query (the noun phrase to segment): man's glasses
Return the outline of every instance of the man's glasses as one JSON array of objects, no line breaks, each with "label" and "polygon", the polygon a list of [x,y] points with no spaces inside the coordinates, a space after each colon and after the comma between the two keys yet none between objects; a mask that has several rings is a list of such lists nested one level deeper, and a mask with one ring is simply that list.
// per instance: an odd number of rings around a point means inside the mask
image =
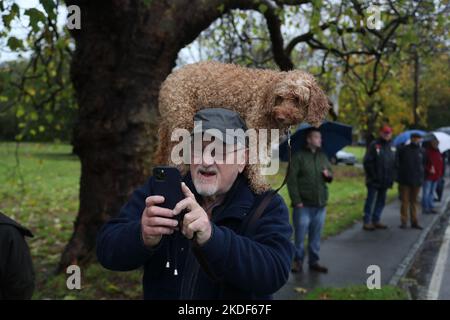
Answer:
[{"label": "man's glasses", "polygon": [[191,146],[191,150],[194,160],[194,164],[200,164],[204,159],[206,163],[214,161],[215,163],[222,164],[220,163],[232,164],[241,163],[235,157],[235,153],[239,151],[244,152],[245,148],[246,147],[238,148],[234,145],[219,144],[215,143],[209,143],[211,144],[202,145],[201,147]]}]

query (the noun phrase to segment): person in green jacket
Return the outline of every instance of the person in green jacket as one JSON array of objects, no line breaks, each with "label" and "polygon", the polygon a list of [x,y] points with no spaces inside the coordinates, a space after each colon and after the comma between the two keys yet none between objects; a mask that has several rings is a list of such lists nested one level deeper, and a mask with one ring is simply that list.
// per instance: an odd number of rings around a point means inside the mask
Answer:
[{"label": "person in green jacket", "polygon": [[321,150],[322,140],[320,131],[315,128],[310,128],[306,135],[306,146],[292,156],[290,173],[288,178],[287,185],[293,208],[293,220],[296,252],[292,268],[292,272],[302,272],[303,264],[305,254],[304,245],[305,236],[308,234],[308,260],[310,270],[325,273],[329,272],[327,268],[319,264],[319,256],[321,233],[325,219],[328,196],[328,188],[326,184],[332,181],[332,168],[326,154]]}]

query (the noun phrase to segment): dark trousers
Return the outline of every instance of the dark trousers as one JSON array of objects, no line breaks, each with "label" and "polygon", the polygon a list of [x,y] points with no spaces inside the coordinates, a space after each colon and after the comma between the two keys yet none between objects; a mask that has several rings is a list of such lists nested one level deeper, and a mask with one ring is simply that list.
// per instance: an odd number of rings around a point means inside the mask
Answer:
[{"label": "dark trousers", "polygon": [[436,191],[437,197],[437,201],[441,201],[445,184],[445,182],[444,177],[441,177],[437,184]]},{"label": "dark trousers", "polygon": [[364,207],[364,219],[363,217],[364,224],[374,223],[378,223],[380,221],[382,212],[384,208],[386,199],[387,188],[376,188],[372,186],[367,186],[367,196]]}]

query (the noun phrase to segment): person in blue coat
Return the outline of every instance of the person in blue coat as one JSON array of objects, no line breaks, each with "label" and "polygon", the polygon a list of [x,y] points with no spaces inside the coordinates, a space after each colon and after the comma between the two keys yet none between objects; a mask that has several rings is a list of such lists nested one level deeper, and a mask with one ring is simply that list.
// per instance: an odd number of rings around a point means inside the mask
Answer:
[{"label": "person in blue coat", "polygon": [[[102,227],[97,237],[97,256],[100,263],[109,270],[128,271],[144,267],[143,281],[144,299],[271,299],[273,294],[287,282],[294,253],[294,248],[290,240],[292,234],[287,207],[281,196],[277,194],[271,198],[260,217],[248,229],[248,219],[263,196],[252,191],[247,178],[243,173],[248,155],[248,141],[235,139],[231,142],[226,138],[226,129],[247,129],[244,122],[236,112],[220,108],[206,108],[196,113],[194,121],[202,120],[202,135],[209,129],[216,129],[223,134],[215,138],[235,145],[231,151],[221,155],[227,158],[243,155],[244,160],[236,163],[222,163],[215,158],[219,155],[201,156],[201,161],[190,164],[190,171],[183,177],[182,188],[185,197],[171,210],[159,206],[165,200],[156,194],[154,188],[155,177],[150,177],[144,185],[133,193],[130,200],[122,208],[117,218],[113,218]],[[173,218],[187,209],[181,225]],[[202,152],[208,146],[204,142]],[[197,157],[195,149],[192,157]],[[236,152],[245,149],[244,153]]]}]

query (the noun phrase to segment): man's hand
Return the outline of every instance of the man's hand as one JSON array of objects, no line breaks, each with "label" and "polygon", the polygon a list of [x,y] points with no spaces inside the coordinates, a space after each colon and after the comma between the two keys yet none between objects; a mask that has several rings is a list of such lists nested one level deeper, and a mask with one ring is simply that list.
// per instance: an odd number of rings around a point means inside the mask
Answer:
[{"label": "man's hand", "polygon": [[328,170],[326,169],[325,168],[322,172],[325,177],[328,178],[330,177],[330,174]]},{"label": "man's hand", "polygon": [[297,208],[303,208],[303,203],[299,203],[294,206]]},{"label": "man's hand", "polygon": [[142,238],[146,246],[153,247],[159,243],[163,235],[168,235],[173,233],[179,222],[174,218],[173,210],[157,206],[156,205],[164,202],[164,197],[155,195],[156,196],[150,196],[146,198],[146,207],[143,212],[141,219],[141,226]]},{"label": "man's hand", "polygon": [[186,198],[177,203],[173,211],[173,215],[177,215],[185,209],[187,209],[189,212],[185,214],[182,225],[182,233],[189,239],[193,239],[195,233],[196,235],[196,241],[199,245],[203,245],[205,243],[210,239],[212,231],[211,223],[207,214],[201,206],[197,202],[194,195],[186,185],[182,182],[182,190]]}]

